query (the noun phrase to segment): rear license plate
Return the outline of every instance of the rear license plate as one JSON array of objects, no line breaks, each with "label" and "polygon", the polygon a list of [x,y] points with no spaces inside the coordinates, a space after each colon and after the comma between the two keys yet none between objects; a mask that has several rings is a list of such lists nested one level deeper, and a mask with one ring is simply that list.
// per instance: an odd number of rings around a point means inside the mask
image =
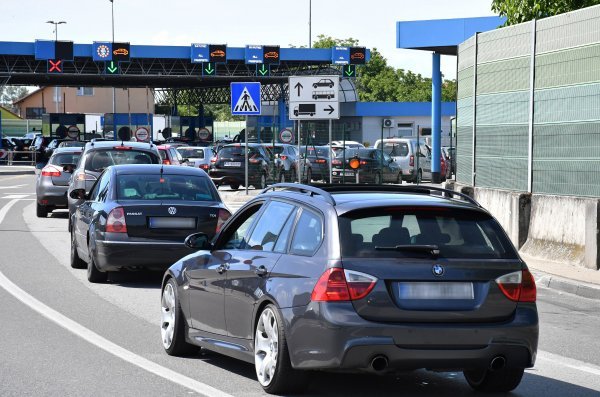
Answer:
[{"label": "rear license plate", "polygon": [[352,171],[345,171],[344,175],[347,176],[353,176],[356,174]]},{"label": "rear license plate", "polygon": [[154,229],[155,228],[168,228],[191,229],[196,229],[196,218],[172,217],[149,217],[149,227]]},{"label": "rear license plate", "polygon": [[224,165],[226,167],[241,167],[241,162],[225,162]]},{"label": "rear license plate", "polygon": [[474,299],[473,283],[467,282],[399,282],[399,294],[400,299],[426,299],[430,300],[435,299]]}]

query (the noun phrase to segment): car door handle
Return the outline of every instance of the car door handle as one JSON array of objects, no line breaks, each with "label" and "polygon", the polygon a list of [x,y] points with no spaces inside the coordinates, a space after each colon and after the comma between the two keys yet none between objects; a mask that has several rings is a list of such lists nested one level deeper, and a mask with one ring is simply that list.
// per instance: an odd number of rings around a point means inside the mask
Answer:
[{"label": "car door handle", "polygon": [[255,269],[255,274],[261,277],[265,276],[268,272],[267,268],[264,266],[262,265]]},{"label": "car door handle", "polygon": [[222,274],[227,271],[227,266],[223,264],[219,266],[216,269],[217,273]]}]

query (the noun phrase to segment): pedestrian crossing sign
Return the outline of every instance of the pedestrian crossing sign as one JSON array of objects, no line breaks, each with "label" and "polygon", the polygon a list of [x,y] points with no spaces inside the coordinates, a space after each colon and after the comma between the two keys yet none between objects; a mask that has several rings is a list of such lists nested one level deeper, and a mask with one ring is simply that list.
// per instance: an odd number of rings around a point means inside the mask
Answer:
[{"label": "pedestrian crossing sign", "polygon": [[261,115],[261,84],[258,82],[233,82],[231,85],[231,115]]}]

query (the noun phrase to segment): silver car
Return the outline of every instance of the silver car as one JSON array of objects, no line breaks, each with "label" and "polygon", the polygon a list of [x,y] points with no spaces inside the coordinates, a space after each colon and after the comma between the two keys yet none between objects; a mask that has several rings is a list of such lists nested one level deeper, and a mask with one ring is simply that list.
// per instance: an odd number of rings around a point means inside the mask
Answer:
[{"label": "silver car", "polygon": [[40,172],[37,177],[36,186],[36,215],[39,217],[47,217],[48,213],[58,208],[67,208],[68,203],[67,192],[72,172],[79,160],[83,151],[83,147],[64,147],[54,149],[53,153],[50,158],[47,164]]},{"label": "silver car", "polygon": [[210,167],[211,162],[209,161],[215,156],[210,147],[181,146],[176,148],[176,149],[183,158],[188,160],[188,165],[195,168],[200,168],[207,172]]},{"label": "silver car", "polygon": [[383,143],[384,152],[390,155],[402,169],[402,180],[410,182],[419,182],[425,179],[431,180],[431,153],[424,140],[417,141],[417,138],[387,138],[382,141],[378,139],[375,143],[374,148],[380,149]]}]

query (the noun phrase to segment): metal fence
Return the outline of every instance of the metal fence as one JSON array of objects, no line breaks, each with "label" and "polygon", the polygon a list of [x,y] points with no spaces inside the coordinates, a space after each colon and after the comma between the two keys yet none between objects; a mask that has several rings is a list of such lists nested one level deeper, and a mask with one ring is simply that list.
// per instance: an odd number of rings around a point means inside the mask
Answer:
[{"label": "metal fence", "polygon": [[37,151],[7,151],[5,157],[0,159],[0,165],[30,165],[35,166],[37,161]]},{"label": "metal fence", "polygon": [[471,185],[537,193],[600,197],[600,5],[565,14],[479,34],[459,45],[457,131],[457,181]]}]

